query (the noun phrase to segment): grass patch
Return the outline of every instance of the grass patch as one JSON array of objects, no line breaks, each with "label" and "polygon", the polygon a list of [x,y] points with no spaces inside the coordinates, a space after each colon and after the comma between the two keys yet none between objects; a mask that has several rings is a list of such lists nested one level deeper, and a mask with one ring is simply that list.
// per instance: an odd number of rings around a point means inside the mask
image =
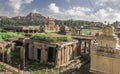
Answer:
[{"label": "grass patch", "polygon": [[62,35],[54,33],[46,32],[45,33],[41,33],[33,34],[31,37],[32,40],[35,40],[41,42],[64,42],[72,40],[71,36],[69,35]]},{"label": "grass patch", "polygon": [[82,35],[89,35],[90,32],[95,33],[101,32],[103,30],[99,29],[82,29],[82,33],[81,31]]},{"label": "grass patch", "polygon": [[20,34],[19,34],[12,32],[0,32],[0,41],[3,41],[5,39],[17,37],[22,35]]}]

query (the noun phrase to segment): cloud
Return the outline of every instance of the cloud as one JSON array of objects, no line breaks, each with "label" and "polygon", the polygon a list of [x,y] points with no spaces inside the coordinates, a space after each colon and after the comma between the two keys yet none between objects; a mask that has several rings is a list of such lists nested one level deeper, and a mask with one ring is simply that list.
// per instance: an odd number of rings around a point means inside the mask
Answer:
[{"label": "cloud", "polygon": [[[50,11],[49,11],[46,13],[44,14],[49,16],[53,16],[57,19],[61,19],[62,20],[67,19],[82,20],[97,21],[102,22],[107,21],[111,23],[115,21],[120,19],[120,13],[119,15],[120,10],[118,9],[117,8],[116,1],[117,2],[118,2],[117,4],[120,3],[120,1],[118,0],[110,0],[111,2],[110,2],[107,0],[100,0],[102,1],[93,0],[95,1],[97,2],[95,3],[100,2],[97,7],[99,8],[92,10],[94,9],[90,7],[80,6],[74,6],[70,8],[61,8],[56,5],[56,3],[51,3],[48,7]],[[112,1],[113,3],[113,8],[112,6]],[[55,13],[50,13],[53,12]],[[109,4],[111,5],[108,5]]]},{"label": "cloud", "polygon": [[18,13],[21,8],[23,4],[29,4],[34,0],[8,0],[9,2],[7,3],[11,6],[15,13]]},{"label": "cloud", "polygon": [[80,7],[75,7],[71,8],[65,11],[62,11],[63,15],[72,16],[73,16],[77,17],[78,15],[78,17],[83,16],[85,16],[88,12],[92,11],[88,8]]},{"label": "cloud", "polygon": [[65,0],[66,2],[70,2],[72,0]]},{"label": "cloud", "polygon": [[[63,6],[59,4],[59,6],[55,3],[51,3],[46,7],[48,8],[42,7],[44,8],[38,7],[36,9],[34,5],[32,8],[28,8],[24,5],[30,4],[35,0],[4,0],[0,3],[0,7],[3,7],[0,10],[0,15],[11,16],[9,17],[20,15],[25,15],[30,12],[32,11],[35,12],[39,12],[46,16],[52,16],[56,18],[57,19],[63,19],[61,20],[67,19],[82,20],[97,21],[101,21],[102,19],[102,22],[106,21],[113,22],[117,20],[120,21],[120,7],[119,3],[120,5],[120,0],[93,0],[92,3],[94,7],[94,10],[90,5],[90,4],[85,1],[81,5],[81,0],[80,1],[80,2],[76,2],[79,0],[74,1],[74,3],[72,3],[72,1],[74,0],[65,0],[63,1],[68,5],[63,5]],[[66,3],[67,2],[71,2],[71,3]],[[28,10],[25,10],[26,8]],[[14,11],[14,15],[13,13]]]},{"label": "cloud", "polygon": [[56,6],[56,3],[51,3],[48,7],[51,12],[55,13],[59,13],[60,11],[58,6]]}]

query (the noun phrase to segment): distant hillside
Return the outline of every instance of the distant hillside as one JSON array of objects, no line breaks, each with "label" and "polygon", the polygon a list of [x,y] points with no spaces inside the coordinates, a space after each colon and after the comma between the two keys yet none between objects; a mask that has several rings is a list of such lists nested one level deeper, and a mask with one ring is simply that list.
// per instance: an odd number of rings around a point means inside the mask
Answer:
[{"label": "distant hillside", "polygon": [[36,22],[42,24],[40,23],[45,23],[46,21],[46,17],[45,17],[38,13],[31,13],[33,12],[30,13],[26,16],[17,16],[10,19],[13,19],[17,21],[32,22]]},{"label": "distant hillside", "polygon": [[2,16],[1,18],[0,16],[0,25],[4,26],[7,25],[7,26],[10,25],[41,25],[46,23],[46,17],[45,17],[38,13],[31,13],[33,12],[30,13],[26,16],[18,16],[10,18]]},{"label": "distant hillside", "polygon": [[[10,18],[6,16],[0,16],[0,25],[1,27],[8,26],[13,26],[28,25],[34,25],[32,26],[37,25],[43,25],[47,22],[47,18],[44,16],[38,13],[34,13],[32,12],[27,15],[25,16],[17,16]],[[87,26],[89,29],[89,25],[90,27],[92,24],[92,26],[96,25],[101,26],[102,23],[100,22],[92,22],[81,20],[71,20],[73,19],[69,20],[56,20],[58,19],[55,20],[56,24],[61,25],[66,25],[72,28],[81,28],[81,26]]]}]

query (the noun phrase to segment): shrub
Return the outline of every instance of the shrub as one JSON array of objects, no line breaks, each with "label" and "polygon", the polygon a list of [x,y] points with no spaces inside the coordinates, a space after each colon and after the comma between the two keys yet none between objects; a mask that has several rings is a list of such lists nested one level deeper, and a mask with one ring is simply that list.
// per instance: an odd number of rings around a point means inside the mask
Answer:
[{"label": "shrub", "polygon": [[20,36],[22,34],[18,34],[13,32],[0,32],[0,41],[4,40],[5,39],[16,37]]},{"label": "shrub", "polygon": [[72,40],[71,36],[67,35],[62,35],[54,33],[44,32],[46,33],[41,33],[33,34],[31,37],[32,40],[34,40],[42,42],[63,42]]}]

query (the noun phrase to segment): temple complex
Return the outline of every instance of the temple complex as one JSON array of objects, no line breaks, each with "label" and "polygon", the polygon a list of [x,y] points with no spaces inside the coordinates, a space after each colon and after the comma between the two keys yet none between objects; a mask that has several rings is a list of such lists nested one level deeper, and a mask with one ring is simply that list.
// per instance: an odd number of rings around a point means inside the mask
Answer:
[{"label": "temple complex", "polygon": [[47,23],[43,26],[42,27],[42,31],[45,32],[59,32],[59,26],[55,24],[55,20],[52,18],[48,17],[47,19]]},{"label": "temple complex", "polygon": [[[84,63],[83,59],[87,60],[87,63],[89,59],[90,61],[90,54],[91,56],[91,64],[95,63],[97,62],[92,59],[96,59],[99,57],[93,57],[99,53],[94,53],[92,52],[96,52],[95,45],[92,51],[91,48],[93,47],[95,40],[94,36],[87,36],[81,35],[81,29],[72,29],[67,26],[60,26],[56,25],[54,19],[49,17],[48,17],[46,25],[42,26],[43,27],[37,26],[17,26],[7,27],[3,29],[10,31],[18,32],[17,34],[21,33],[19,32],[25,32],[24,36],[18,37],[11,39],[9,39],[9,38],[0,43],[0,54],[2,58],[1,61],[7,60],[6,61],[7,64],[8,62],[8,65],[14,56],[11,56],[12,53],[16,53],[15,50],[17,50],[19,54],[17,55],[20,56],[16,59],[21,60],[20,64],[22,62],[21,67],[23,70],[26,65],[26,60],[35,61],[39,61],[39,63],[44,64],[51,65],[58,69],[59,69],[63,72],[73,69],[74,70],[80,68],[80,66],[84,64],[86,61]],[[110,49],[113,48],[118,49],[118,39],[115,35],[111,27],[108,27],[106,30],[106,26],[103,30],[103,34],[100,36],[98,36],[97,40],[99,47],[105,47],[106,49],[106,46],[110,48]],[[91,66],[91,72],[97,71],[96,66],[92,65],[94,66]],[[105,40],[108,39],[105,37],[110,37],[110,40],[114,40],[109,42],[110,43],[113,45],[108,44],[108,41]],[[35,38],[33,39],[32,40],[32,35]],[[29,36],[25,34],[30,34]],[[111,32],[107,31],[110,30]],[[71,40],[68,40],[69,39]],[[107,42],[104,42],[105,41]]]},{"label": "temple complex", "polygon": [[60,29],[59,33],[65,35],[71,35],[71,31],[69,27],[67,26],[61,26]]},{"label": "temple complex", "polygon": [[103,33],[101,35],[97,36],[95,45],[93,47],[91,51],[91,56],[90,54],[91,58],[90,71],[96,74],[119,74],[120,72],[120,51],[119,40],[117,36],[116,36],[114,32],[114,28],[110,26],[105,26],[102,31]]}]

